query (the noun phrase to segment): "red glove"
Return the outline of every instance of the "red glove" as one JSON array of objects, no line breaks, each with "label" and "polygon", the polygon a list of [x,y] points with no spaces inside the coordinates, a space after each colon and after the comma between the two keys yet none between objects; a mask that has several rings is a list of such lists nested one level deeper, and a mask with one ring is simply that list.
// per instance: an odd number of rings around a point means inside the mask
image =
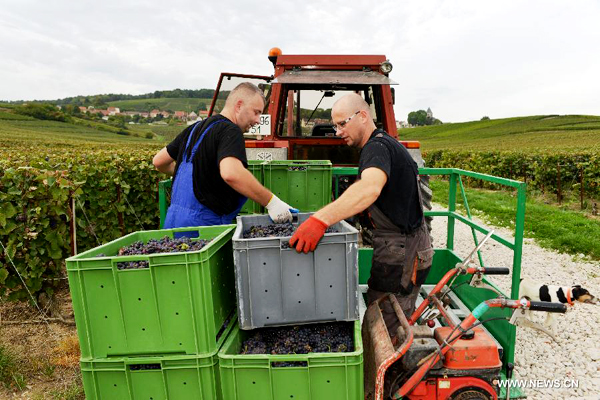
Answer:
[{"label": "red glove", "polygon": [[[313,216],[312,216],[299,226],[292,237],[289,242],[291,247],[296,247],[297,252],[301,252],[308,253],[308,251],[314,251],[319,241],[324,235],[328,225]],[[297,247],[295,245],[297,241]]]}]

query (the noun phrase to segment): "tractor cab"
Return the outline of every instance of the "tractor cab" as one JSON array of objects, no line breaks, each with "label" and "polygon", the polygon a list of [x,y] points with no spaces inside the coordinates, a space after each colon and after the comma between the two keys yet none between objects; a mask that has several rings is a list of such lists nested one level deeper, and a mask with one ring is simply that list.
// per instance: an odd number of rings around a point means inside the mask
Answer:
[{"label": "tractor cab", "polygon": [[[222,73],[208,115],[220,112],[228,93],[238,84],[244,81],[253,83],[263,90],[267,101],[260,124],[245,133],[248,158],[263,160],[329,160],[336,166],[357,166],[359,151],[346,145],[342,139],[336,136],[331,120],[331,108],[338,99],[349,93],[359,93],[371,107],[371,113],[377,126],[385,130],[393,137],[398,137],[393,106],[395,95],[392,85],[397,83],[388,77],[393,67],[384,55],[282,55],[280,49],[271,49],[269,57],[275,69],[274,74],[270,76]],[[402,142],[409,150],[419,165],[423,166],[418,142]]]}]

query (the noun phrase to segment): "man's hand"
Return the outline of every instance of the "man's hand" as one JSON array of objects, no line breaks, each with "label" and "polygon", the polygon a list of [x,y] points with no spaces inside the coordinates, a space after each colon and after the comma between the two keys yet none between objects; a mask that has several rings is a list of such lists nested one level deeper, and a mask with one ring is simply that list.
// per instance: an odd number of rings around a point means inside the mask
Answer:
[{"label": "man's hand", "polygon": [[272,198],[266,206],[265,206],[271,219],[276,223],[292,222],[292,215],[291,210],[296,210],[273,194]]},{"label": "man's hand", "polygon": [[[324,235],[328,225],[322,221],[313,216],[309,217],[310,218],[300,225],[290,240],[290,246],[295,247],[296,247],[297,252],[301,252],[308,253],[308,251],[314,251],[318,243]],[[297,245],[295,245],[297,241]]]}]

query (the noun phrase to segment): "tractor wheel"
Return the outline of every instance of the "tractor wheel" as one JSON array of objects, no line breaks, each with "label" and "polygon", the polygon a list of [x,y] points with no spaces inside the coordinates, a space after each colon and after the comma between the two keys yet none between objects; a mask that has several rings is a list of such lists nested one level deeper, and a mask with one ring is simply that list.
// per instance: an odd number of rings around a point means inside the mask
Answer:
[{"label": "tractor wheel", "polygon": [[493,398],[491,394],[486,390],[476,387],[466,387],[455,392],[450,395],[449,400],[492,400]]}]

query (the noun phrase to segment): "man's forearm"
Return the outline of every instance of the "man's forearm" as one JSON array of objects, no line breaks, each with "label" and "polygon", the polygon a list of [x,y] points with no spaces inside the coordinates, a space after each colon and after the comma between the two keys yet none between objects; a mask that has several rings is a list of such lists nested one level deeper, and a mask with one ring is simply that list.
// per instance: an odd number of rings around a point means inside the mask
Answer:
[{"label": "man's forearm", "polygon": [[272,193],[258,182],[258,180],[247,169],[243,168],[240,172],[233,177],[227,179],[226,183],[239,193],[264,206],[271,200]]},{"label": "man's forearm", "polygon": [[332,225],[342,220],[358,214],[367,208],[376,201],[380,193],[380,189],[374,187],[363,180],[359,180],[351,186],[336,200],[315,213],[314,216],[328,225]]}]

